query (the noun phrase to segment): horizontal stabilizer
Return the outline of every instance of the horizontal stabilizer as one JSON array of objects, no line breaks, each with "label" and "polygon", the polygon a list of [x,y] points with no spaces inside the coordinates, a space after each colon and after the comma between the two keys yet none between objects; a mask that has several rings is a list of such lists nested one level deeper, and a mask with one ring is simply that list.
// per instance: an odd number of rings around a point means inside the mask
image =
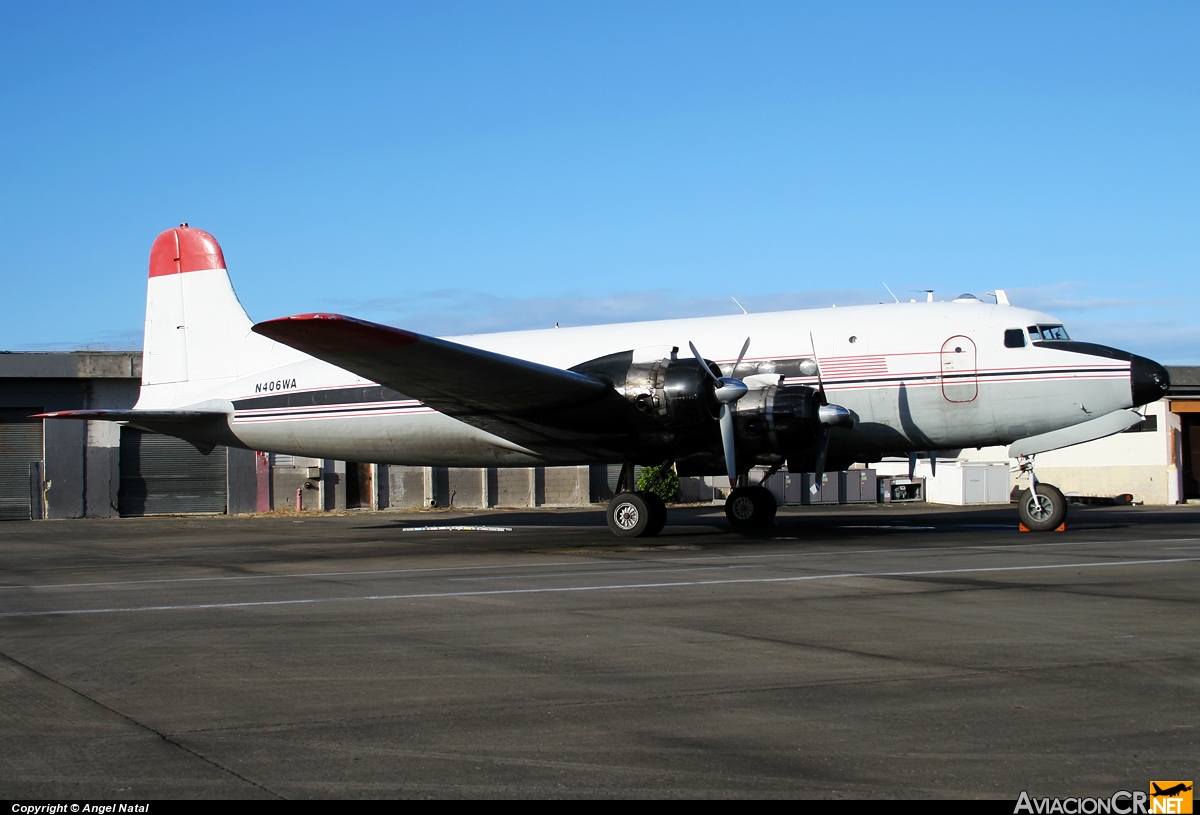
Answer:
[{"label": "horizontal stabilizer", "polygon": [[101,410],[72,410],[52,412],[33,415],[28,418],[41,418],[113,421],[138,423],[143,422],[166,423],[188,423],[213,417],[227,415],[225,411],[209,410]]},{"label": "horizontal stabilizer", "polygon": [[252,331],[412,397],[448,415],[514,415],[591,401],[608,393],[609,384],[585,375],[336,314],[307,314],[256,323]]},{"label": "horizontal stabilizer", "polygon": [[1118,410],[1080,424],[1019,440],[1009,447],[1008,456],[1013,457],[1026,456],[1058,449],[1106,437],[1123,431],[1142,421],[1142,416],[1130,410]]}]

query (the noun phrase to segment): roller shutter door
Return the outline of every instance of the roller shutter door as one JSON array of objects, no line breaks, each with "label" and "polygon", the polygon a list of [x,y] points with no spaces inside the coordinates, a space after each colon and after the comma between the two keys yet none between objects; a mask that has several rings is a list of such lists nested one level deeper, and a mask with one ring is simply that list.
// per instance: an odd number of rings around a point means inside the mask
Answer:
[{"label": "roller shutter door", "polygon": [[28,420],[24,418],[30,414],[42,411],[39,407],[25,410],[0,412],[0,520],[21,519],[28,520],[30,516],[30,463],[43,460],[43,424],[41,420]]},{"label": "roller shutter door", "polygon": [[121,516],[176,514],[224,514],[227,506],[227,448],[220,446],[205,456],[189,443],[172,437],[140,431],[126,427],[121,430],[119,509]]}]

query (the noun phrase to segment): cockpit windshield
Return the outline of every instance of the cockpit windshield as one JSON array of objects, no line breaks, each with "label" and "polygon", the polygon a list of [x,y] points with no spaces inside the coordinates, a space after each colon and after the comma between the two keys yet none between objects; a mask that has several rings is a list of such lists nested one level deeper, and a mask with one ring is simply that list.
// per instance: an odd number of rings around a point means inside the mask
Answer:
[{"label": "cockpit windshield", "polygon": [[1027,327],[1031,337],[1035,341],[1040,340],[1071,340],[1063,325],[1035,325]]}]

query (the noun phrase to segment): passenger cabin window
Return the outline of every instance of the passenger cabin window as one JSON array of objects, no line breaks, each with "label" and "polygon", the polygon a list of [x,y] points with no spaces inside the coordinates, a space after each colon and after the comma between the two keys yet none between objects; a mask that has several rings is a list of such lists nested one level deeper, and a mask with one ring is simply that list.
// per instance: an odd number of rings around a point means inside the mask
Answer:
[{"label": "passenger cabin window", "polygon": [[1005,330],[1004,337],[1004,345],[1008,348],[1026,347],[1025,334],[1024,330],[1017,328]]},{"label": "passenger cabin window", "polygon": [[1062,325],[1037,325],[1028,327],[1029,334],[1033,340],[1064,340],[1068,341],[1071,339]]}]

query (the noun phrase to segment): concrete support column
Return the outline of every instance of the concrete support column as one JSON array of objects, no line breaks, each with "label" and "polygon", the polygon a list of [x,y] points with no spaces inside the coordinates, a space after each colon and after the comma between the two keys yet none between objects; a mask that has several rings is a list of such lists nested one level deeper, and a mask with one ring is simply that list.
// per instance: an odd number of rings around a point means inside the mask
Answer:
[{"label": "concrete support column", "polygon": [[118,515],[117,504],[120,476],[119,462],[120,444],[120,426],[113,422],[97,421],[86,421],[86,440],[84,491],[84,517],[113,517]]}]

